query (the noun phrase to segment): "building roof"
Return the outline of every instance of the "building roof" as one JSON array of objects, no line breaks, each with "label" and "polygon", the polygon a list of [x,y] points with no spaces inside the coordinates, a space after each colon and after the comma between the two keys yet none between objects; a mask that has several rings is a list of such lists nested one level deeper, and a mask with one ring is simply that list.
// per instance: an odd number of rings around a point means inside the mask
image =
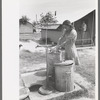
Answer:
[{"label": "building roof", "polygon": [[26,23],[29,24],[33,26],[34,27],[32,23],[28,22]]},{"label": "building roof", "polygon": [[29,25],[33,27],[33,29],[36,29],[33,25],[32,23],[28,22],[25,24],[20,24],[21,27],[21,25],[25,26]]},{"label": "building roof", "polygon": [[51,24],[47,26],[43,26],[39,28],[43,29],[52,29],[56,30],[61,24]]},{"label": "building roof", "polygon": [[[94,7],[93,9],[89,9],[85,10],[84,9],[80,11],[81,10],[70,13],[68,13],[68,15],[63,17],[62,19],[69,20],[73,23],[74,22],[84,17],[95,10],[96,10]],[[62,20],[62,22],[60,22],[62,25],[63,21],[65,20]]]}]

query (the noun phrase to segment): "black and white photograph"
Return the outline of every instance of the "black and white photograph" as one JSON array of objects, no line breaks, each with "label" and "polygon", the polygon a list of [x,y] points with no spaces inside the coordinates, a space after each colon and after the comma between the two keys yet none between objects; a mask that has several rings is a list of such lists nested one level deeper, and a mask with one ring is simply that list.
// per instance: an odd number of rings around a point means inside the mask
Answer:
[{"label": "black and white photograph", "polygon": [[19,81],[18,79],[19,85],[18,89],[19,91],[19,100],[96,100],[97,86],[97,76],[96,78],[97,72],[97,53],[97,26],[97,0],[19,0],[19,21],[18,19],[19,29],[19,41],[18,39],[19,44],[18,48],[19,52],[18,54],[19,58],[19,72],[18,70],[19,76]]}]

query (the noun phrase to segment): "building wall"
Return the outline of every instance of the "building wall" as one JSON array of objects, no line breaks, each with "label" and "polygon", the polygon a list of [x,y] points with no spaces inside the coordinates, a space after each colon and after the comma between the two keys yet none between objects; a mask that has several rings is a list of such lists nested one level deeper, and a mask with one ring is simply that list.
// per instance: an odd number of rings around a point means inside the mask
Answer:
[{"label": "building wall", "polygon": [[26,25],[21,24],[19,28],[19,33],[33,33],[33,26],[31,24],[27,23]]},{"label": "building wall", "polygon": [[[56,42],[57,42],[62,33],[61,31],[55,31],[57,30],[53,31],[55,30],[47,30],[47,37],[51,39],[51,41]],[[41,33],[41,38],[46,38],[46,30],[42,30]]]},{"label": "building wall", "polygon": [[25,24],[26,25],[21,24],[19,28],[19,32],[20,34],[19,35],[19,39],[22,40],[33,40],[35,37],[33,33],[33,31],[34,27],[29,23]]}]

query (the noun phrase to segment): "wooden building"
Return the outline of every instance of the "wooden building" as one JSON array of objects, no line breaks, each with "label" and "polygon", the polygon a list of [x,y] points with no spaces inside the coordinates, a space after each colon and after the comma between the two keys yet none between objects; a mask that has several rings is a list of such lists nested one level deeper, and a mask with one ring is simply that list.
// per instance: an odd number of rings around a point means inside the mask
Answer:
[{"label": "wooden building", "polygon": [[29,22],[25,23],[27,24],[20,24],[19,27],[19,36],[20,40],[22,39],[26,40],[25,39],[27,40],[30,39],[33,39],[34,35],[34,32],[36,32],[36,30],[34,26]]}]

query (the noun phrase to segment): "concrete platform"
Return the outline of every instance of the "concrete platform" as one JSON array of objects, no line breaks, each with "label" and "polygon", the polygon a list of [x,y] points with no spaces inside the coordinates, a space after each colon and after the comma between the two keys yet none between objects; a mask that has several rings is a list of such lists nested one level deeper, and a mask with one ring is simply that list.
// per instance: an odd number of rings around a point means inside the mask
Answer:
[{"label": "concrete platform", "polygon": [[[22,74],[21,75],[22,78],[25,85],[25,87],[29,88],[29,90],[30,90],[28,94],[30,99],[31,100],[67,100],[68,98],[73,97],[74,98],[75,97],[80,93],[86,92],[84,88],[83,88],[78,84],[75,83],[75,89],[71,92],[67,93],[65,92],[61,92],[54,90],[52,91],[54,92],[49,95],[42,95],[38,93],[38,89],[43,85],[44,85],[46,77],[46,70],[39,70],[41,71],[36,71],[28,73]],[[77,81],[78,77],[80,81],[80,79],[79,76],[76,74],[75,76],[77,77],[75,78]],[[82,83],[82,80],[81,81]]]},{"label": "concrete platform", "polygon": [[29,94],[30,100],[66,100],[72,96],[73,96],[73,97],[77,95],[78,92],[79,94],[79,91],[84,91],[81,87],[76,84],[75,85],[75,89],[73,91],[69,92],[61,92],[54,90],[52,91],[54,92],[48,95],[40,95],[42,94],[38,93],[38,90],[40,86],[36,87],[38,88],[36,90],[34,86],[32,90],[30,87],[31,90]]},{"label": "concrete platform", "polygon": [[33,85],[38,85],[36,84],[44,85],[44,84],[46,77],[46,70],[39,70],[41,71],[36,71],[28,73],[22,74],[21,75],[21,76],[26,87],[31,87]]}]

